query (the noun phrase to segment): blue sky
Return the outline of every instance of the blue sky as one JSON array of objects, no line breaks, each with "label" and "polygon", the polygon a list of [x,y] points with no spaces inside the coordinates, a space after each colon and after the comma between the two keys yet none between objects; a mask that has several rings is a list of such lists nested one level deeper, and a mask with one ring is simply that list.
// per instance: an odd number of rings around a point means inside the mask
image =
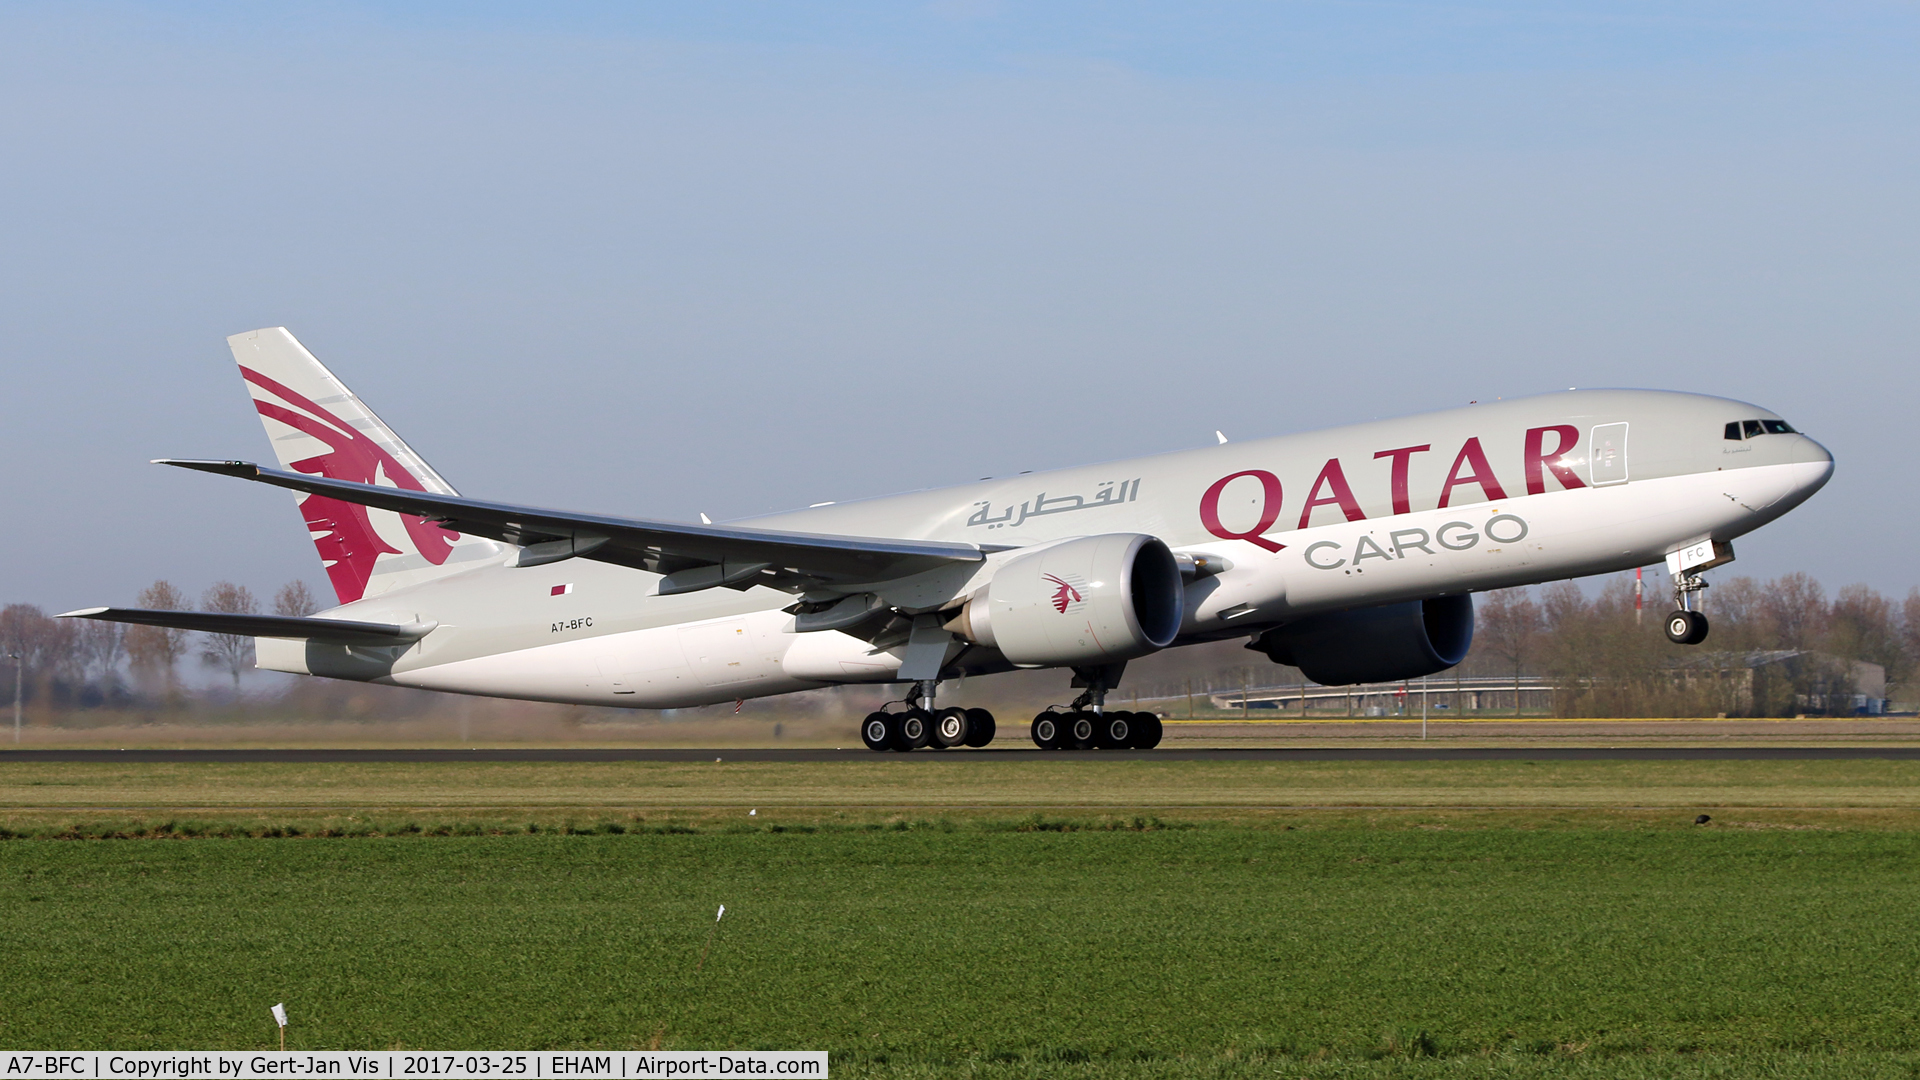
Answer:
[{"label": "blue sky", "polygon": [[155,456],[261,457],[266,448],[223,347],[229,332],[286,324],[468,494],[651,516],[717,518],[1201,444],[1219,427],[1242,438],[1577,385],[1656,386],[1728,394],[1776,408],[1836,450],[1838,477],[1810,506],[1741,543],[1738,573],[1810,571],[1832,587],[1858,580],[1901,594],[1920,581],[1905,537],[1920,527],[1905,453],[1891,449],[1915,399],[1920,235],[1915,209],[1918,8],[1910,4],[998,4],[956,0],[922,5],[9,5],[0,11],[0,365],[0,490],[18,522],[0,597],[63,608],[118,601],[162,575],[195,592],[222,576],[268,591],[292,576],[324,581],[297,518],[280,494],[145,466]]}]

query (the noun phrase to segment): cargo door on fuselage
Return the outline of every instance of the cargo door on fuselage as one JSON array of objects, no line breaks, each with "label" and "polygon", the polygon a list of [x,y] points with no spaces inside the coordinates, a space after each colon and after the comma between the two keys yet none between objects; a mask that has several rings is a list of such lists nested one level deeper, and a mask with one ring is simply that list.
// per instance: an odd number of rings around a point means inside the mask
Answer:
[{"label": "cargo door on fuselage", "polygon": [[1590,481],[1594,487],[1625,483],[1629,480],[1627,451],[1628,423],[1622,422],[1595,426],[1591,429],[1589,463]]}]

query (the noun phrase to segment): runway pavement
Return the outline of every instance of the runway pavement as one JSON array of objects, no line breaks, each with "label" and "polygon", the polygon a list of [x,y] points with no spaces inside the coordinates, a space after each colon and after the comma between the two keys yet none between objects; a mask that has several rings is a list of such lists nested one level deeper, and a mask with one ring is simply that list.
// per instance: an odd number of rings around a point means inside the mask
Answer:
[{"label": "runway pavement", "polygon": [[845,761],[975,761],[1010,762],[1131,758],[1158,761],[1347,761],[1784,760],[1920,759],[1920,747],[1890,746],[1804,747],[1734,746],[1727,747],[1379,748],[1163,748],[1146,751],[1046,751],[1016,745],[983,749],[879,754],[863,749],[571,749],[567,748],[439,749],[60,749],[0,750],[0,762],[183,763],[664,762],[714,761],[795,763]]}]

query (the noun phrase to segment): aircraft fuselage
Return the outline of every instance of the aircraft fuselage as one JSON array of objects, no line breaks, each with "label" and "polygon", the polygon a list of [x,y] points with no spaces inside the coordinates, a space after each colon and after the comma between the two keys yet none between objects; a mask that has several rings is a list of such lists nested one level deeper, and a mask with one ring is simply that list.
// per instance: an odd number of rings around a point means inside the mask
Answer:
[{"label": "aircraft fuselage", "polygon": [[[1827,450],[1759,408],[1725,398],[1661,391],[1573,391],[807,509],[741,523],[775,530],[964,542],[1019,551],[1069,538],[1114,533],[1149,533],[1180,554],[1211,556],[1230,568],[1189,582],[1178,645],[1257,632],[1305,615],[1606,573],[1659,562],[1686,544],[1730,541],[1788,512],[1824,484],[1833,467]],[[657,596],[660,575],[581,558],[517,567],[510,557],[343,605],[328,615],[373,622],[437,622],[429,635],[403,648],[358,648],[261,638],[260,667],[467,693],[636,708],[675,708],[848,683],[899,679],[901,653],[836,631],[794,632],[793,594],[759,586]],[[903,610],[935,610],[985,583],[1010,551],[888,584],[886,598]],[[989,649],[955,657],[956,671],[982,674],[1009,667]],[[404,529],[397,515],[374,511],[382,535]]]}]

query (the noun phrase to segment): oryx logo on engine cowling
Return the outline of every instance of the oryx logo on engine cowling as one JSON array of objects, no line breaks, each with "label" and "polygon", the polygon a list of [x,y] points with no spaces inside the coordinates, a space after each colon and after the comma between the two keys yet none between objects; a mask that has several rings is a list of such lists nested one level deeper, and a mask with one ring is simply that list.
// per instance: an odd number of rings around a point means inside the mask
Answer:
[{"label": "oryx logo on engine cowling", "polygon": [[1059,613],[1066,614],[1070,606],[1083,601],[1083,597],[1075,585],[1060,577],[1052,574],[1045,574],[1044,578],[1057,586],[1051,600],[1052,604]]}]

